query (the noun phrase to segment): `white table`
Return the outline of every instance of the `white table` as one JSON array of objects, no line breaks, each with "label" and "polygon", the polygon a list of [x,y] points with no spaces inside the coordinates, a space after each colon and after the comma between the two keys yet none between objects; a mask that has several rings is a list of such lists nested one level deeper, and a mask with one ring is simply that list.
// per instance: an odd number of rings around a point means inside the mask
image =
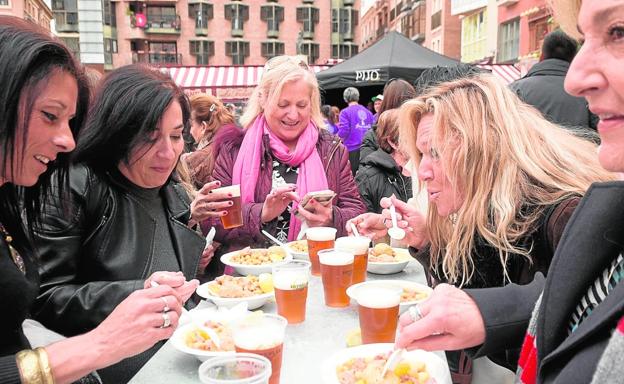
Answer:
[{"label": "white table", "polygon": [[[308,290],[306,319],[302,324],[290,325],[286,329],[281,376],[281,384],[321,384],[321,365],[333,353],[346,347],[346,335],[350,330],[359,327],[359,323],[356,304],[352,302],[350,306],[345,308],[333,308],[325,306],[321,278],[312,276]],[[135,376],[129,384],[199,383],[197,371],[200,363],[196,358],[176,351],[168,341]],[[402,279],[425,284],[424,272],[421,265],[415,261],[411,261],[403,272],[391,275],[380,275],[368,274],[367,280]],[[498,384],[512,382],[495,374],[498,368],[488,361],[479,364],[479,358],[475,363],[475,376],[473,382],[480,384]],[[269,303],[260,309],[268,313],[276,313],[275,303]],[[484,369],[477,368],[483,365]]]}]

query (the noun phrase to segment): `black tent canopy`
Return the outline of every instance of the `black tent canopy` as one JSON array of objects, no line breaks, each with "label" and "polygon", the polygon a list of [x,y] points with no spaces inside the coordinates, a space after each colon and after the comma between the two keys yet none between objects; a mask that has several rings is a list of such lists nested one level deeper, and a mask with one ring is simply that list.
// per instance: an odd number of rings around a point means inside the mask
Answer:
[{"label": "black tent canopy", "polygon": [[391,31],[384,38],[355,56],[326,70],[316,73],[321,89],[327,90],[350,87],[383,86],[390,78],[403,78],[412,84],[424,69],[439,66],[452,66],[460,63],[455,60],[430,50],[410,40],[399,32]]}]

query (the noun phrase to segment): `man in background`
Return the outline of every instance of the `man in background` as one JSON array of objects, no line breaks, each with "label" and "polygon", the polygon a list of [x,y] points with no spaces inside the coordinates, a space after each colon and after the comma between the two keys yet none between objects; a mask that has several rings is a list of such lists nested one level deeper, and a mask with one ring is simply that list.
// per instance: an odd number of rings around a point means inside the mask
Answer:
[{"label": "man in background", "polygon": [[582,127],[595,129],[597,121],[590,111],[584,98],[571,96],[564,91],[564,81],[571,62],[578,50],[578,43],[559,29],[550,33],[545,37],[542,48],[542,52],[539,63],[535,64],[524,77],[511,84],[510,88],[525,102],[537,108],[546,118],[555,123],[565,126]]}]

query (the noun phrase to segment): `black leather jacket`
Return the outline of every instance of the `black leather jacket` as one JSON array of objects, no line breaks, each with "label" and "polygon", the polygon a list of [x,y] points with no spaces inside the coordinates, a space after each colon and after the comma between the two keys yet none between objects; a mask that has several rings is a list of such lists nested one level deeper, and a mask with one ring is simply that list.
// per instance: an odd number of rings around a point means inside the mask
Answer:
[{"label": "black leather jacket", "polygon": [[[69,202],[62,207],[57,193],[45,210],[43,228],[37,232],[35,242],[40,258],[41,292],[34,307],[34,317],[48,327],[67,336],[83,333],[94,328],[111,313],[113,309],[133,291],[143,288],[144,280],[149,276],[152,264],[155,221],[130,193],[125,191],[110,174],[100,175],[84,165],[76,165],[70,171],[70,190],[67,195]],[[170,178],[160,192],[165,204],[169,228],[178,262],[187,280],[195,277],[205,241],[201,235],[187,227],[190,202],[188,196],[179,183]]]}]

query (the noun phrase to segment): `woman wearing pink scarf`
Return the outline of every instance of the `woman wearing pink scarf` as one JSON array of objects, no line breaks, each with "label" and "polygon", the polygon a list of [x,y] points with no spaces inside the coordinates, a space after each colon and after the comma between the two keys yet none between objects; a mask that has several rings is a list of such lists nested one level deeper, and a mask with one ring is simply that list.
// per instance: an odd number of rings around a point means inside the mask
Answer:
[{"label": "woman wearing pink scarf", "polygon": [[[240,184],[244,226],[226,231],[217,223],[217,240],[225,244],[231,250],[250,245],[264,245],[266,240],[260,233],[264,229],[285,241],[294,240],[303,223],[293,214],[298,211],[309,227],[328,226],[337,228],[339,236],[344,234],[345,223],[350,219],[364,212],[365,208],[350,171],[347,151],[337,138],[325,131],[320,108],[320,96],[317,82],[313,73],[298,58],[284,56],[273,59],[265,68],[265,73],[249,100],[247,109],[240,120],[245,130],[230,129],[220,133],[215,143],[218,152],[213,177],[224,185]],[[314,201],[304,209],[297,204],[306,193],[327,189],[334,191],[336,195],[331,206],[325,207]]]}]

